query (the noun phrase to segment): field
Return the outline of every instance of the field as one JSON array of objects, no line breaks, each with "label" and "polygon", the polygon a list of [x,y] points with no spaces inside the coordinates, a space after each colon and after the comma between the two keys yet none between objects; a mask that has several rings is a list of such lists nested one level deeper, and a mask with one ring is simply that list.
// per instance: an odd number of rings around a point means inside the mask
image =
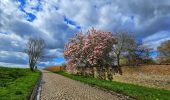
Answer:
[{"label": "field", "polygon": [[44,69],[47,70],[52,71],[50,70],[55,71],[63,70],[63,67],[61,66],[50,66]]},{"label": "field", "polygon": [[123,75],[114,74],[116,75],[114,75],[114,79],[112,80],[120,82],[135,84],[149,87],[164,89],[170,90],[170,65],[146,65],[144,66],[130,67],[124,66],[126,67],[122,67]]},{"label": "field", "polygon": [[28,97],[31,92],[31,91],[33,88],[40,74],[40,72],[39,71],[33,72],[32,73],[29,69],[13,68],[0,67],[0,100],[24,100],[28,99]]}]

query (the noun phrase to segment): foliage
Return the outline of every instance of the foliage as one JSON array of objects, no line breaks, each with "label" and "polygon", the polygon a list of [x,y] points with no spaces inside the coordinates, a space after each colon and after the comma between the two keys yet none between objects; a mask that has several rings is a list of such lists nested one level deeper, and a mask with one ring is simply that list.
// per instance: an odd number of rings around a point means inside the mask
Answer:
[{"label": "foliage", "polygon": [[159,58],[160,62],[165,63],[170,63],[170,40],[164,42],[157,48],[159,52],[159,56],[160,60]]},{"label": "foliage", "polygon": [[126,49],[125,54],[125,56],[123,57],[127,58],[128,62],[128,65],[135,66],[137,66],[141,64],[150,64],[148,63],[152,62],[152,58],[150,57],[150,53],[151,49],[139,42],[134,39],[136,38],[132,39],[129,43],[129,44]]},{"label": "foliage", "polygon": [[14,68],[10,68],[0,67],[0,100],[24,100],[28,99],[28,97],[40,74],[39,75],[39,71],[32,72],[28,69]]},{"label": "foliage", "polygon": [[58,71],[60,72],[54,72],[59,74],[65,76],[78,81],[86,83],[90,85],[93,85],[108,89],[113,91],[127,95],[140,100],[169,100],[170,96],[170,91],[166,90],[157,89],[144,87],[145,86],[141,86],[130,84],[118,82],[114,82],[105,80],[102,80],[86,76],[80,76],[66,73],[62,71]]},{"label": "foliage", "polygon": [[70,67],[75,67],[77,65],[81,62],[86,62],[84,61],[85,59],[82,51],[83,43],[83,39],[84,37],[82,33],[77,33],[75,37],[74,37],[66,44],[65,45],[64,52],[64,56],[67,61],[67,65],[72,66]]},{"label": "foliage", "polygon": [[[120,32],[116,34],[115,35],[117,42],[118,43],[113,46],[113,52],[111,52],[115,55],[116,61],[118,66],[120,66],[122,62],[120,61],[124,60],[124,65],[126,60],[128,63],[128,65],[132,65],[135,66],[133,65],[145,64],[152,63],[153,62],[151,58],[150,57],[150,51],[151,49],[146,46],[143,45],[142,42],[137,41],[135,37],[127,33],[123,32]],[[120,69],[119,73],[123,72]]]},{"label": "foliage", "polygon": [[92,29],[88,31],[86,35],[84,35],[81,33],[76,34],[76,36],[71,39],[65,46],[64,52],[64,56],[68,61],[73,63],[77,66],[82,63],[86,65],[87,66],[98,66],[102,64],[106,64],[108,63],[109,53],[112,49],[112,45],[116,42],[115,41],[113,37],[111,32],[105,32],[97,30],[93,28]]},{"label": "foliage", "polygon": [[[74,37],[66,44],[65,45],[64,52],[64,56],[67,61],[67,65],[66,69],[76,73],[76,68],[79,67],[83,67],[79,69],[81,69],[82,75],[85,75],[86,66],[87,67],[93,68],[93,74],[95,77],[95,67],[99,67],[99,71],[97,73],[100,75],[109,76],[113,75],[111,74],[116,61],[117,65],[116,69],[119,74],[122,74],[120,63],[121,59],[124,59],[128,61],[128,65],[136,66],[140,64],[146,64],[151,63],[153,62],[149,54],[151,49],[145,46],[141,43],[135,39],[135,37],[127,33],[118,33],[114,35],[110,32],[104,32],[93,28],[90,30],[85,34],[81,32],[79,33]],[[110,75],[105,75],[108,74]]]},{"label": "foliage", "polygon": [[92,66],[106,66],[110,64],[110,60],[111,60],[109,53],[112,51],[112,47],[116,42],[111,32],[105,32],[97,30],[96,31],[93,27],[93,29],[87,32],[87,34],[84,39],[84,45],[82,49],[83,49],[83,51],[86,55],[87,62]]},{"label": "foliage", "polygon": [[112,51],[112,47],[116,42],[111,32],[104,32],[93,28],[86,33],[87,34],[80,33],[76,34],[76,36],[71,39],[67,44],[65,44],[64,52],[64,56],[68,63],[66,64],[73,67],[83,66],[84,67],[104,67],[108,66],[112,64],[112,58],[111,58],[109,53]]}]

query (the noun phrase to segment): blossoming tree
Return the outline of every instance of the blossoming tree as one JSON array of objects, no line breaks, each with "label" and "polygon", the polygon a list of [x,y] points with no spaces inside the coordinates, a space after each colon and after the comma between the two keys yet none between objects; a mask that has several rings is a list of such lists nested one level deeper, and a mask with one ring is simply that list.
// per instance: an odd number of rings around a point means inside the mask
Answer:
[{"label": "blossoming tree", "polygon": [[78,66],[79,63],[82,62],[83,59],[81,58],[83,57],[82,54],[83,40],[84,37],[82,33],[77,33],[76,36],[71,39],[70,40],[66,45],[65,43],[64,52],[64,56],[67,61],[67,65],[66,69],[71,71],[74,70],[75,70],[76,66]]},{"label": "blossoming tree", "polygon": [[103,67],[110,66],[112,61],[112,59],[109,54],[112,50],[113,44],[117,43],[116,42],[111,32],[106,32],[94,29],[93,27],[91,30],[90,30],[85,34],[79,33],[74,37],[65,45],[64,54],[64,55],[66,59],[69,63],[72,62],[74,66],[79,66],[77,65],[83,64],[87,67]]}]

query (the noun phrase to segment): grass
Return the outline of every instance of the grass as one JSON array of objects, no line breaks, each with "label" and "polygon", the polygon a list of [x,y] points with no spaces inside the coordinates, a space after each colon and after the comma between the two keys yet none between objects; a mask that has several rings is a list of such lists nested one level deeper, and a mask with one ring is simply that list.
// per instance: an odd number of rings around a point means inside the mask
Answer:
[{"label": "grass", "polygon": [[170,98],[170,91],[166,90],[157,89],[144,87],[145,86],[141,86],[130,84],[112,81],[102,80],[91,77],[84,76],[80,76],[66,73],[67,72],[61,71],[56,71],[55,73],[65,76],[74,80],[75,80],[92,85],[98,86],[103,88],[111,90],[116,92],[119,93],[130,96],[131,97],[135,98],[139,100],[169,100]]},{"label": "grass", "polygon": [[28,69],[14,68],[0,67],[0,100],[27,100],[29,95],[35,84],[37,80],[40,75],[40,72],[38,71],[32,72]]}]

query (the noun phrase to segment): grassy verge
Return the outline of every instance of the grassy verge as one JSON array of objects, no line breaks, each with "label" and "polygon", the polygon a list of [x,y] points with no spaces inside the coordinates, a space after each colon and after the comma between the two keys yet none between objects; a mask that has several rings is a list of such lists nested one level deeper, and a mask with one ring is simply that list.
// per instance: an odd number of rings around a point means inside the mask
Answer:
[{"label": "grassy verge", "polygon": [[40,75],[40,71],[32,72],[28,69],[14,68],[10,68],[0,67],[0,100],[27,100],[29,95],[35,84]]},{"label": "grassy verge", "polygon": [[150,88],[145,87],[131,84],[123,83],[119,82],[115,82],[104,80],[96,79],[91,77],[79,76],[71,74],[66,73],[62,71],[59,71],[55,72],[55,73],[71,78],[71,79],[86,83],[92,85],[94,85],[104,88],[114,91],[118,93],[122,93],[123,94],[128,95],[137,99],[142,100],[169,100],[170,98],[170,91],[166,90],[165,90]]}]

